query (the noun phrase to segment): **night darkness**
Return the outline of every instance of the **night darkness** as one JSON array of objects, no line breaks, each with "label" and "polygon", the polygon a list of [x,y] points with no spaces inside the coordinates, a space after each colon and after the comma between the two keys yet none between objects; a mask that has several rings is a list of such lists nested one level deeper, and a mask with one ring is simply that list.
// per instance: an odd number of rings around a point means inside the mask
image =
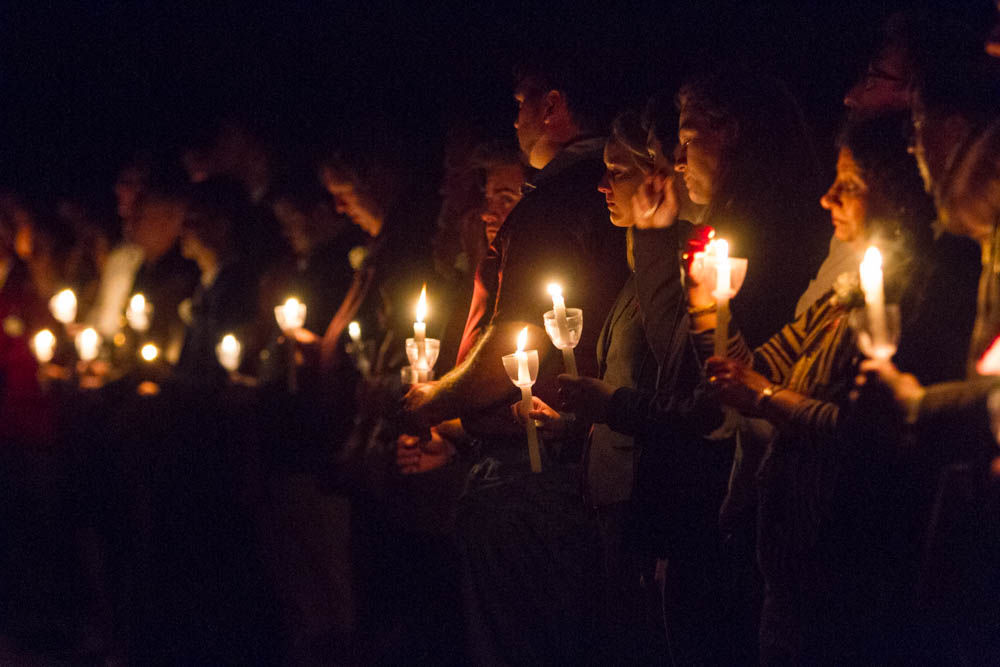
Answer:
[{"label": "night darkness", "polygon": [[[637,4],[527,3],[522,6],[488,3],[272,3],[200,3],[189,7],[160,2],[4,3],[0,20],[0,70],[3,110],[0,137],[0,184],[45,197],[65,194],[82,197],[111,212],[110,185],[119,164],[136,150],[151,149],[172,153],[219,116],[237,114],[264,130],[286,161],[306,162],[321,148],[359,127],[386,126],[401,134],[429,174],[437,170],[445,129],[457,123],[477,125],[497,134],[511,131],[510,70],[523,48],[552,47],[600,54],[599,62],[623,71],[623,104],[640,103],[650,90],[675,85],[689,67],[702,65],[708,57],[737,58],[760,64],[786,80],[800,99],[823,149],[840,118],[840,97],[863,63],[889,10],[912,3],[847,0],[839,2],[714,2]],[[949,3],[970,20],[986,26],[993,10],[989,2]]]}]

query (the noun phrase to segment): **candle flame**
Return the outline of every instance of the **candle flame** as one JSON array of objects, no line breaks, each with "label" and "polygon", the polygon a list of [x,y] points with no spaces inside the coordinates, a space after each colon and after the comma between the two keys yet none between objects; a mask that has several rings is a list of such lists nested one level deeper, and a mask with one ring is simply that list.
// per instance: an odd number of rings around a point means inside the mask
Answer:
[{"label": "candle flame", "polygon": [[290,312],[296,312],[300,305],[301,305],[298,299],[294,297],[290,297],[285,301],[284,306],[285,309]]},{"label": "candle flame", "polygon": [[524,327],[518,335],[517,340],[517,352],[523,352],[527,342],[528,327]]},{"label": "candle flame", "polygon": [[348,326],[348,330],[349,336],[353,339],[360,338],[361,334],[361,329],[360,324],[356,321],[351,321]]},{"label": "candle flame", "polygon": [[869,271],[879,269],[882,267],[882,255],[876,246],[870,246],[866,251],[861,265],[861,269],[863,272],[867,270]]},{"label": "candle flame", "polygon": [[64,324],[68,324],[74,320],[76,316],[77,306],[77,298],[72,289],[67,288],[60,291],[50,300],[50,309],[53,315],[56,319]]},{"label": "candle flame", "polygon": [[142,293],[137,293],[131,297],[130,302],[130,308],[135,312],[141,312],[145,311],[146,305],[146,299]]},{"label": "candle flame", "polygon": [[223,351],[230,353],[238,353],[240,346],[240,344],[233,334],[226,334],[222,339],[220,344]]},{"label": "candle flame", "polygon": [[561,286],[557,283],[550,283],[547,287],[548,294],[554,297],[558,296],[562,296],[562,290]]},{"label": "candle flame", "polygon": [[159,353],[157,346],[151,343],[144,344],[140,351],[141,357],[148,362],[154,361],[158,357]]},{"label": "candle flame", "polygon": [[423,323],[427,314],[426,284],[423,284],[420,296],[417,303],[416,310],[416,321],[419,323]]}]

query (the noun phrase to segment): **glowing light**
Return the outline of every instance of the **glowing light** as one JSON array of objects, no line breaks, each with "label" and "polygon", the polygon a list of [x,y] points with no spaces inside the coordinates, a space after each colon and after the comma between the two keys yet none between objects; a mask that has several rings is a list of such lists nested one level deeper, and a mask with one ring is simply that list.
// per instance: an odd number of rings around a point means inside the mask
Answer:
[{"label": "glowing light", "polygon": [[97,358],[101,341],[101,336],[94,328],[88,327],[76,335],[75,343],[80,359],[86,362],[92,361]]},{"label": "glowing light", "polygon": [[238,369],[240,362],[242,347],[237,338],[232,334],[225,334],[216,348],[217,357],[219,362],[227,371],[234,372]]},{"label": "glowing light", "polygon": [[156,360],[159,355],[159,351],[156,345],[151,343],[147,343],[140,348],[140,355],[144,361],[151,362]]},{"label": "glowing light", "polygon": [[528,327],[524,327],[518,335],[517,340],[517,352],[523,352],[525,347],[527,343]]},{"label": "glowing light", "polygon": [[417,323],[424,323],[427,313],[427,305],[426,284],[423,284],[416,308],[416,319]]},{"label": "glowing light", "polygon": [[77,312],[77,298],[73,290],[67,288],[59,292],[53,296],[49,303],[51,313],[55,319],[63,324],[69,324],[75,321]]},{"label": "glowing light", "polygon": [[56,341],[55,335],[48,329],[43,329],[36,334],[32,340],[32,348],[37,359],[42,363],[47,363],[53,358]]},{"label": "glowing light", "polygon": [[360,324],[356,321],[351,321],[348,326],[348,332],[351,339],[356,343],[360,341],[361,337],[361,329]]}]

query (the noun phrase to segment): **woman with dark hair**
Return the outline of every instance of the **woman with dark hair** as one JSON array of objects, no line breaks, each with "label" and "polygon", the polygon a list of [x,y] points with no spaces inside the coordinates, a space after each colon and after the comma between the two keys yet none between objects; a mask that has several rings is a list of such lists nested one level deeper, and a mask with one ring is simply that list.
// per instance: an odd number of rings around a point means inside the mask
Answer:
[{"label": "woman with dark hair", "polygon": [[[760,635],[762,664],[864,661],[873,657],[878,642],[878,595],[887,563],[884,548],[877,548],[889,532],[880,521],[888,505],[885,484],[890,478],[885,442],[869,432],[854,431],[846,411],[857,365],[856,339],[848,324],[850,310],[864,303],[855,273],[842,275],[834,289],[753,352],[734,326],[727,359],[709,358],[706,369],[722,400],[748,417],[763,417],[774,425],[776,433],[759,472],[758,557],[765,585]],[[836,179],[820,202],[830,211],[837,237],[861,252],[868,244],[877,243],[885,256],[887,299],[891,302],[913,289],[908,279],[914,264],[927,251],[931,210],[906,149],[902,118],[889,116],[849,127],[841,139]],[[691,307],[697,311],[690,324],[703,356],[709,356],[717,317],[707,287],[695,285],[689,292]]]},{"label": "woman with dark hair", "polygon": [[[768,76],[749,72],[737,67],[722,69],[709,75],[691,79],[677,94],[679,113],[678,149],[675,170],[682,175],[692,202],[706,206],[697,222],[709,225],[730,242],[730,255],[749,258],[746,280],[733,305],[748,340],[757,345],[792,316],[794,307],[823,251],[826,239],[815,222],[815,199],[820,191],[815,154],[798,104],[780,81]],[[796,252],[788,252],[789,242],[794,239]]]}]

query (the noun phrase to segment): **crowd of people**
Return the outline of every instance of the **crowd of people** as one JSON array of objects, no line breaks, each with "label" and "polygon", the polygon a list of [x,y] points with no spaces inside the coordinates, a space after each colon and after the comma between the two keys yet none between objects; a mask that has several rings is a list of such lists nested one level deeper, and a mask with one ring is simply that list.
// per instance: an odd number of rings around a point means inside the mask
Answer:
[{"label": "crowd of people", "polygon": [[[629,109],[579,60],[556,52],[528,57],[514,74],[516,143],[502,131],[450,134],[440,189],[427,189],[388,140],[344,141],[305,164],[283,165],[251,126],[232,117],[172,155],[136,152],[113,184],[120,230],[107,231],[79,201],[38,202],[11,189],[0,194],[0,559],[0,654],[6,662],[38,654],[110,664],[995,664],[1000,658],[1000,96],[1000,42],[985,29],[916,13],[894,14],[864,75],[846,94],[837,145],[820,152],[795,98],[778,78],[734,63],[684,73],[684,83]],[[722,287],[721,240],[747,266],[734,297]],[[559,341],[570,334],[562,303],[584,318],[569,353]],[[538,351],[537,369],[517,356],[513,375],[503,359],[517,349]],[[866,268],[874,246],[882,257],[878,297]]]}]

